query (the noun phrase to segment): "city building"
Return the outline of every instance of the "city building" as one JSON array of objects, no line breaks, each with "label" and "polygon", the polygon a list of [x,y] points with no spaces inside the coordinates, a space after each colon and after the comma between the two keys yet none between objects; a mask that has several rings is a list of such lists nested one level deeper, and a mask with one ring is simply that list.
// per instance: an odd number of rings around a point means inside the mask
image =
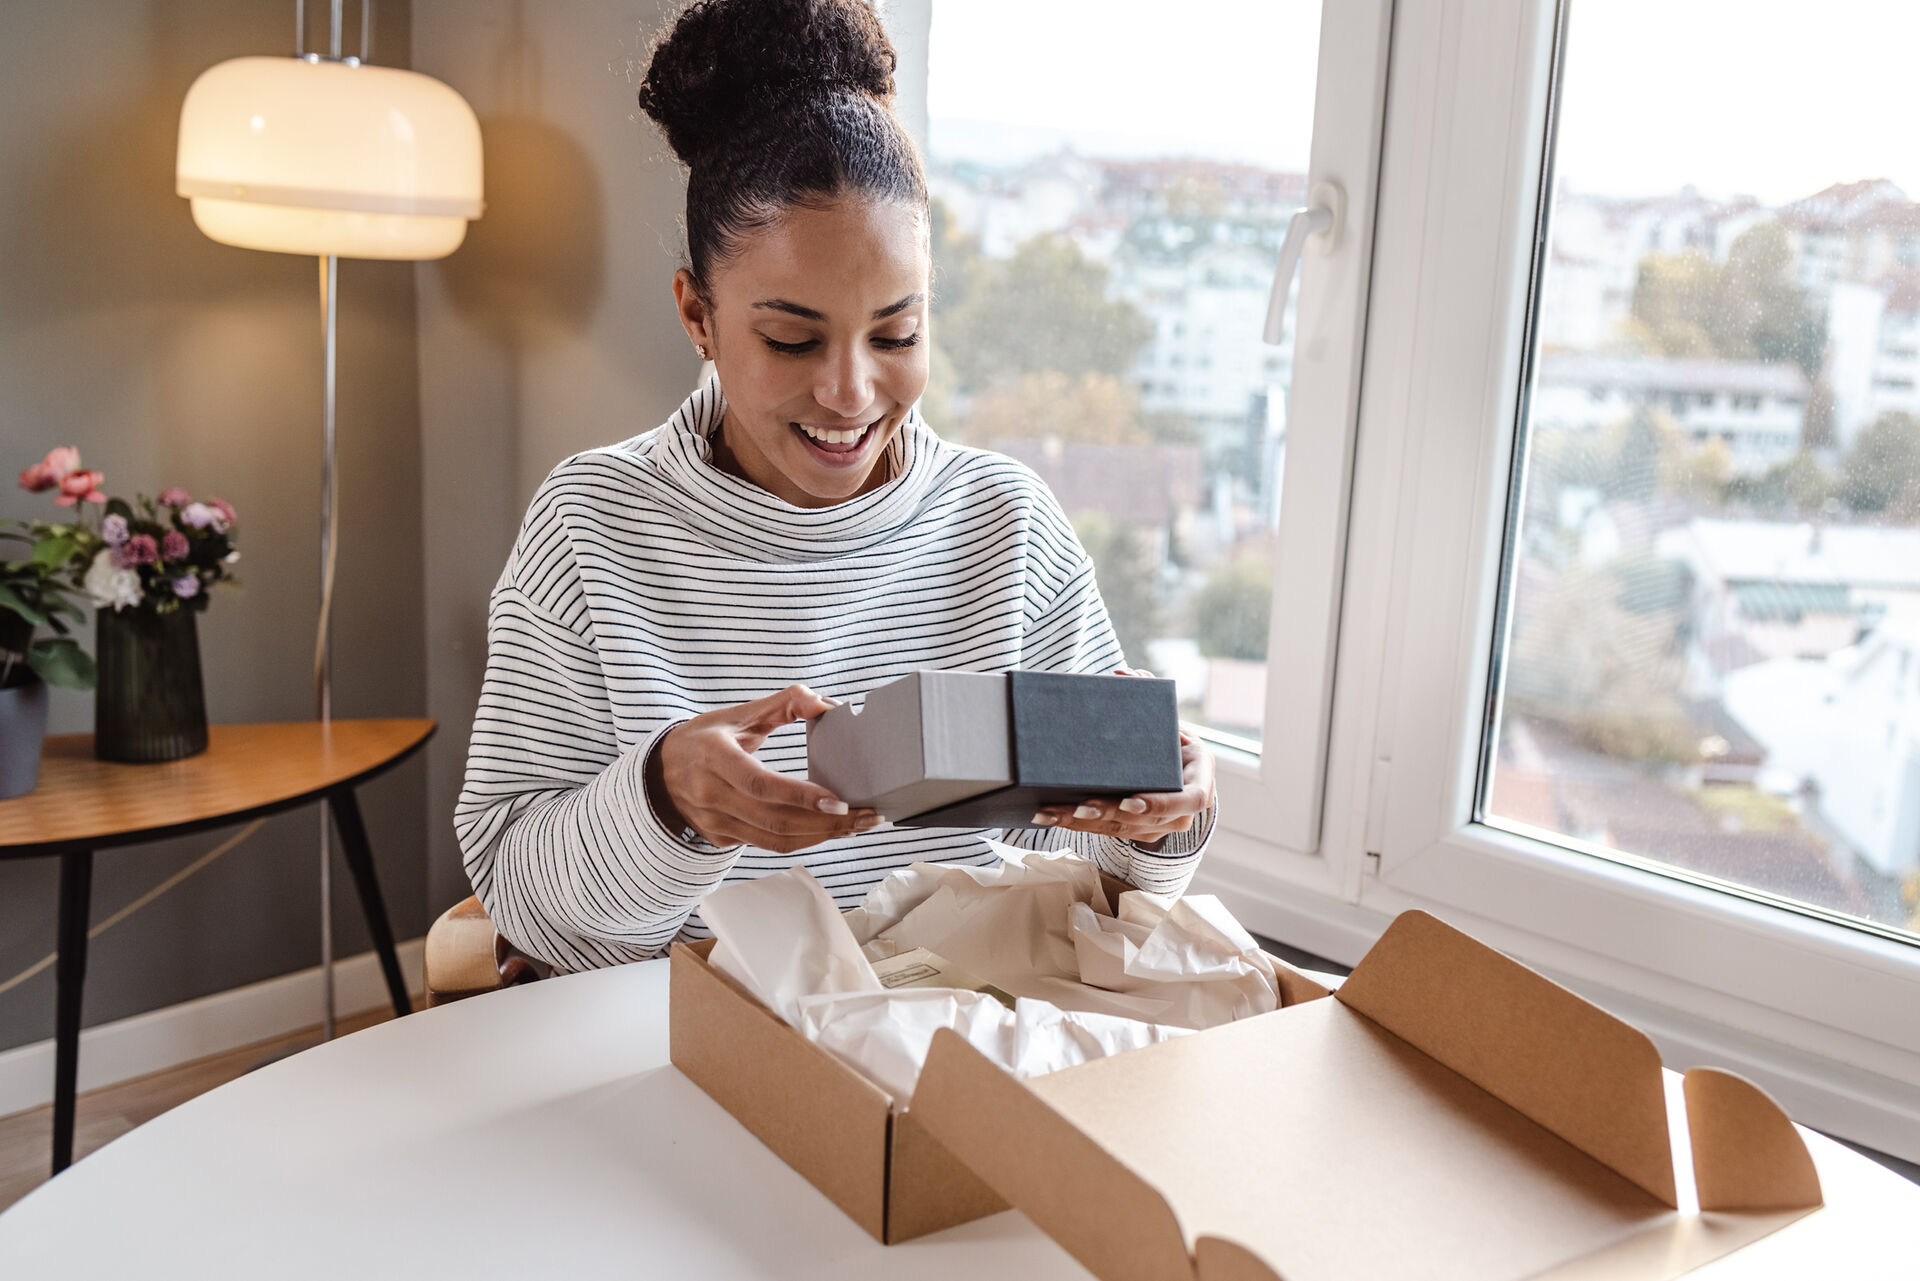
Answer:
[{"label": "city building", "polygon": [[1538,365],[1531,410],[1534,427],[1593,433],[1625,420],[1642,407],[1664,411],[1693,443],[1724,442],[1736,474],[1757,474],[1792,457],[1799,450],[1810,384],[1798,368],[1790,364],[1631,356],[1609,356],[1564,352],[1543,354]]},{"label": "city building", "polygon": [[1827,374],[1833,393],[1835,443],[1842,449],[1850,447],[1860,431],[1887,413],[1901,412],[1920,417],[1920,270],[1910,270],[1882,277],[1873,283],[1846,281],[1834,285],[1829,309]]}]

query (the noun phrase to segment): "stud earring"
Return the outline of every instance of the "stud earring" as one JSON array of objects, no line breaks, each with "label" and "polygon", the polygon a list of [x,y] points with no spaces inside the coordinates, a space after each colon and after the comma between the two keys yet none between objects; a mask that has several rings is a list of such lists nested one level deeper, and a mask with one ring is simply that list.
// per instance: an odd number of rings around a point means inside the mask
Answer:
[{"label": "stud earring", "polygon": [[700,358],[703,362],[711,360],[706,346],[702,344],[696,344],[696,350]]}]

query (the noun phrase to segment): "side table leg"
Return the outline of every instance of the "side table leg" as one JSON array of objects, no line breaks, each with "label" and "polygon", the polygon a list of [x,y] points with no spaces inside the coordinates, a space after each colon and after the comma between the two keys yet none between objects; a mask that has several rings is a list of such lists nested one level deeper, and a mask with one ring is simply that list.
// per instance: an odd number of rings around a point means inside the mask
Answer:
[{"label": "side table leg", "polygon": [[397,957],[392,931],[379,887],[366,832],[352,789],[343,788],[329,793],[329,800],[336,823],[344,857],[354,880],[365,916],[377,950],[396,1016],[403,1017],[412,1011],[411,999]]},{"label": "side table leg", "polygon": [[52,1146],[52,1173],[57,1175],[72,1163],[75,1122],[77,1072],[87,948],[93,852],[89,850],[62,855],[61,862],[57,940],[56,985],[57,990],[55,1088]]}]

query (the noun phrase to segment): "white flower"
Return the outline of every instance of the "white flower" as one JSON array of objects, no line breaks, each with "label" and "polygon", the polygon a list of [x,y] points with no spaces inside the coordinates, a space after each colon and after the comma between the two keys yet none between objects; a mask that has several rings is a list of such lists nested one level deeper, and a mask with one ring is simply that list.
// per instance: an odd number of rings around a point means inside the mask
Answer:
[{"label": "white flower", "polygon": [[206,504],[194,502],[181,509],[179,515],[183,523],[195,528],[211,527],[217,532],[225,533],[230,526],[224,514],[219,510]]},{"label": "white flower", "polygon": [[96,555],[83,579],[83,587],[98,608],[119,608],[139,605],[141,597],[140,575],[132,568],[120,568],[113,566],[111,549],[102,549]]},{"label": "white flower", "polygon": [[235,564],[240,560],[241,554],[237,549],[222,558],[224,563],[229,564]]}]

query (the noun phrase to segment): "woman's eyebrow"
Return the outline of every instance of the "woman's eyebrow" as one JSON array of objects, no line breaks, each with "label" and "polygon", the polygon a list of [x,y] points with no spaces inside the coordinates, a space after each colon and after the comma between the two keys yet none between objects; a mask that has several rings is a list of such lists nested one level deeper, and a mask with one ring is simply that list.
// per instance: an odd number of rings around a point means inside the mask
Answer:
[{"label": "woman's eyebrow", "polygon": [[[781,312],[808,320],[824,322],[828,318],[819,311],[782,299],[765,299],[752,304],[753,309],[763,309]],[[879,320],[892,316],[924,300],[924,293],[914,293],[872,313],[872,319]]]},{"label": "woman's eyebrow", "polygon": [[795,303],[780,299],[769,299],[759,301],[753,304],[753,309],[764,309],[782,312],[809,320],[823,321],[827,319],[824,314],[816,310]]},{"label": "woman's eyebrow", "polygon": [[914,293],[872,313],[872,319],[877,320],[884,319],[900,312],[924,300],[925,295],[921,293]]}]

